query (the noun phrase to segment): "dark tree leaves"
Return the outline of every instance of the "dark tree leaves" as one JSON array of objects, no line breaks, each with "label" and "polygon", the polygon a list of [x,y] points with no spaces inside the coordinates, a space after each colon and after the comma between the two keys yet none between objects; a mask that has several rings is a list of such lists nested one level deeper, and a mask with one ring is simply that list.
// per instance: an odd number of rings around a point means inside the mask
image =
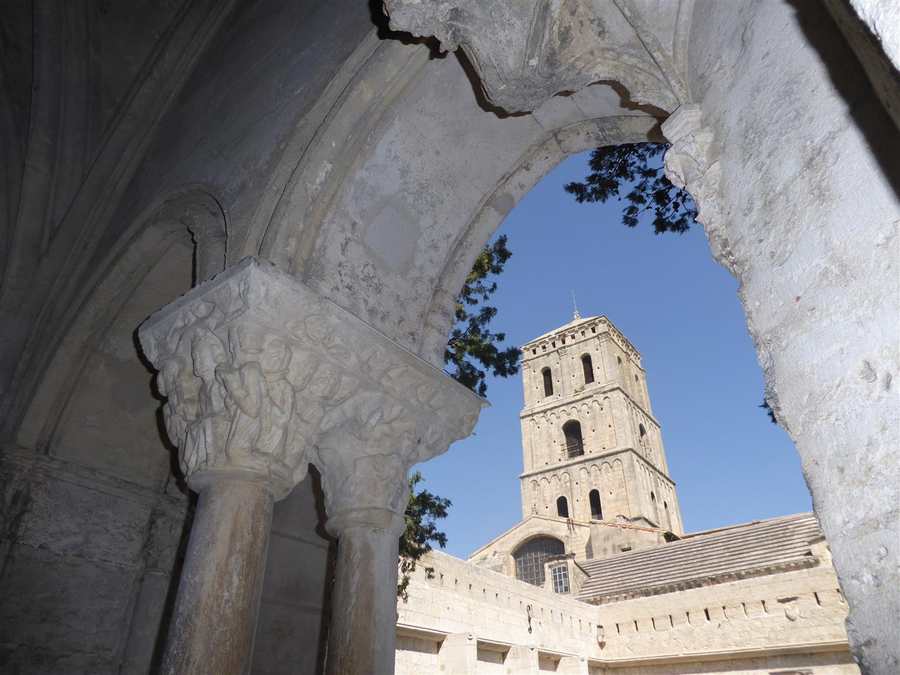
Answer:
[{"label": "dark tree leaves", "polygon": [[687,231],[694,222],[697,215],[696,206],[688,192],[672,184],[665,175],[662,162],[668,144],[647,142],[600,147],[592,151],[589,162],[590,172],[582,182],[570,182],[563,187],[580,203],[603,202],[613,198],[625,200],[626,204],[622,217],[623,224],[629,227],[637,226],[640,216],[646,212],[650,213],[656,235],[668,232],[682,233]]},{"label": "dark tree leaves", "polygon": [[[400,539],[399,576],[397,594],[402,600],[407,600],[407,591],[411,576],[417,566],[417,561],[426,553],[431,550],[433,542],[444,549],[447,541],[446,534],[438,529],[436,521],[447,517],[447,510],[451,505],[451,500],[434,495],[425,489],[416,492],[416,486],[424,480],[420,472],[416,471],[409,478],[410,495],[405,515],[405,530]],[[425,571],[429,579],[433,577],[433,568],[426,566]]]},{"label": "dark tree leaves", "polygon": [[497,313],[497,308],[486,304],[497,288],[495,277],[501,273],[511,254],[506,245],[507,237],[503,234],[480,252],[457,298],[455,308],[455,325],[447,344],[445,356],[446,369],[449,375],[482,396],[486,395],[487,387],[485,380],[488,372],[495,376],[506,377],[516,374],[521,351],[515,347],[501,348],[506,337],[505,333],[492,331],[488,326]]}]

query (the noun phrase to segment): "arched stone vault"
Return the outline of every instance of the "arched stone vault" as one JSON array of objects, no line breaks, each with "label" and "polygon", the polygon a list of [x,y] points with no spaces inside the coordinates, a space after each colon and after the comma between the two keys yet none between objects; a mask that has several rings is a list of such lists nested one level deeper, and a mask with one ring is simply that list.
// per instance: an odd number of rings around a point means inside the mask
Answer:
[{"label": "arched stone vault", "polygon": [[[368,336],[366,323],[394,341],[377,341],[397,363],[409,363],[406,349],[439,366],[455,294],[479,249],[520,197],[565,155],[604,144],[665,138],[675,145],[667,158],[668,173],[695,195],[715,257],[736,276],[772,402],[796,443],[851,611],[851,640],[865,670],[897,672],[898,577],[899,431],[896,407],[898,286],[897,132],[865,79],[896,117],[896,5],[875,0],[828,0],[864,71],[819,3],[610,0],[523,1],[392,0],[386,3],[395,29],[437,38],[456,53],[442,58],[403,35],[373,32],[368,11],[337,3],[198,2],[151,12],[134,41],[118,44],[94,64],[90,40],[53,40],[55,25],[78,36],[88,28],[77,11],[61,24],[49,4],[35,24],[38,90],[24,77],[14,95],[36,94],[33,107],[0,104],[4,139],[30,127],[34,137],[9,155],[24,171],[9,179],[0,203],[10,206],[21,192],[18,214],[5,230],[1,409],[3,442],[13,441],[10,486],[43,486],[33,467],[52,467],[57,487],[103,463],[101,451],[59,462],[51,454],[79,429],[65,418],[83,392],[109,402],[83,374],[104,367],[104,335],[129,348],[138,313],[172,301],[188,285],[190,249],[183,201],[160,208],[174,195],[216,194],[191,202],[190,230],[211,253],[198,277],[250,254],[271,260],[305,285],[296,297],[333,300],[342,326]],[[81,513],[118,516],[127,541],[141,527],[124,504],[136,494],[157,509],[159,466],[145,466],[122,481],[108,480],[125,461],[86,479],[84,493],[99,494],[94,484],[113,485],[117,506],[58,507],[42,495],[28,556],[59,545],[59,558],[29,580],[38,585],[74,578],[67,543],[85,534]],[[114,96],[90,125],[79,102],[85,86],[58,86],[57,56],[77,69],[122,62]],[[102,656],[112,664],[149,662],[153,645],[130,628],[104,632],[104,644],[128,646]],[[47,610],[70,612],[65,602],[10,598],[34,611],[18,621],[26,634]],[[84,625],[121,604],[106,571],[101,595],[109,596]],[[148,416],[156,405],[143,370],[124,378],[145,396]],[[382,636],[393,631],[393,595],[381,593]],[[262,263],[242,268],[246,276],[291,285]],[[368,615],[346,633],[355,649],[366,650]],[[115,546],[74,549],[104,565]],[[338,396],[321,376],[306,395]],[[359,581],[390,571],[392,551],[385,546],[379,569]],[[340,428],[359,422],[352,410],[331,420]],[[90,131],[89,155],[81,156],[81,128]],[[93,654],[76,629],[71,643]],[[363,412],[380,408],[375,395],[366,399]],[[170,504],[174,530],[183,506]],[[141,557],[123,545],[125,564]],[[349,496],[372,485],[350,482]],[[444,439],[436,439],[426,449],[440,453]],[[120,420],[109,414],[101,421],[112,429]],[[173,569],[167,554],[156,572]],[[129,459],[127,437],[118,458]]]},{"label": "arched stone vault", "polygon": [[[472,83],[455,57],[427,60],[425,48],[384,43],[374,48],[284,190],[261,250],[298,274],[313,288],[433,363],[439,365],[456,293],[476,253],[517,200],[565,155],[599,145],[661,137],[659,129],[674,146],[667,158],[668,174],[694,194],[716,259],[734,273],[767,382],[767,397],[798,446],[818,516],[835,552],[835,563],[852,609],[850,631],[858,656],[874,669],[898,662],[891,637],[883,631],[900,613],[897,589],[899,473],[894,451],[900,436],[892,382],[898,371],[894,325],[887,327],[884,318],[898,314],[896,158],[873,152],[872,139],[895,137],[896,129],[872,96],[857,64],[809,49],[808,33],[839,45],[837,29],[819,8],[778,4],[679,3],[673,16],[652,17],[640,3],[623,1],[588,10],[581,2],[555,4],[560,15],[546,16],[534,2],[485,6],[474,2],[413,3],[387,2],[394,28],[438,37],[446,48],[463,47],[479,78]],[[591,44],[608,36],[583,28],[591,13],[602,25],[616,26],[615,39],[627,43],[611,64],[609,51]],[[531,114],[504,115],[480,105],[475,84],[499,107]],[[872,247],[848,246],[848,222],[854,240]],[[572,7],[576,23],[560,13]]]}]

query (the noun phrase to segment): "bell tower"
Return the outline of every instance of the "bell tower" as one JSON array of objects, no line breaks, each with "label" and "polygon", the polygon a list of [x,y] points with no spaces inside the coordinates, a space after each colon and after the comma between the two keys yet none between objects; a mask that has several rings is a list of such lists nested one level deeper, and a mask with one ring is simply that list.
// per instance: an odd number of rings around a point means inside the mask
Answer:
[{"label": "bell tower", "polygon": [[524,470],[520,477],[524,518],[533,514],[572,519],[576,521],[616,521],[660,528],[681,535],[683,528],[674,482],[670,479],[659,425],[652,413],[645,376],[639,352],[605,316],[582,318],[577,313],[571,322],[533,340],[522,347],[524,407],[520,414]]}]

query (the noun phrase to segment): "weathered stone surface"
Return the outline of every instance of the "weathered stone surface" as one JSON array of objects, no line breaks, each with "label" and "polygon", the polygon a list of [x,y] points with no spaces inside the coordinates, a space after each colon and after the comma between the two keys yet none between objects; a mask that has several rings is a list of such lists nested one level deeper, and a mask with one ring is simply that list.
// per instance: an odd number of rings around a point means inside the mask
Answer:
[{"label": "weathered stone surface", "polygon": [[384,5],[394,29],[437,38],[444,50],[462,49],[477,69],[486,94],[493,103],[509,112],[532,111],[557,93],[577,91],[597,81],[616,81],[625,86],[632,101],[670,110],[686,97],[681,48],[693,1],[658,4],[652,15],[636,2],[621,2],[598,5],[577,1],[549,3],[539,1],[482,3],[475,0],[441,0],[437,2],[422,2],[418,0],[387,0]]}]

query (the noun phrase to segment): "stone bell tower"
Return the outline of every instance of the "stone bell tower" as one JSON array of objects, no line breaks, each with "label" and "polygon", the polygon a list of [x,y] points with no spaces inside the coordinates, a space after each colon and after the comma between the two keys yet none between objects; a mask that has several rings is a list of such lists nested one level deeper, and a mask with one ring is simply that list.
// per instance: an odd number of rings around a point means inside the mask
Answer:
[{"label": "stone bell tower", "polygon": [[523,346],[524,407],[520,414],[522,433],[524,471],[521,475],[523,517],[538,515],[569,518],[579,522],[605,521],[655,527],[682,535],[683,526],[674,483],[669,474],[659,426],[652,413],[644,371],[638,351],[605,316],[581,318],[576,311],[573,321],[535,339]]}]

